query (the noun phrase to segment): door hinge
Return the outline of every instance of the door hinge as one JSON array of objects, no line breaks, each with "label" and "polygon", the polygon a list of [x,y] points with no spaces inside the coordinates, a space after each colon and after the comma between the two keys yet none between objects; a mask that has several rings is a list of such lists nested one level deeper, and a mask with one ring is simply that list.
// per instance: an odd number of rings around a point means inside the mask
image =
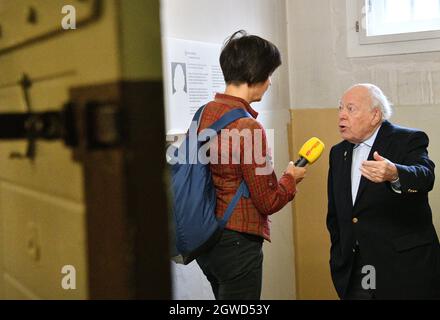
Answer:
[{"label": "door hinge", "polygon": [[[28,141],[45,140],[62,140],[67,147],[75,148],[80,146],[86,150],[93,150],[117,147],[122,143],[122,135],[120,109],[118,105],[113,103],[93,102],[87,102],[82,110],[73,103],[66,103],[60,111],[33,112],[15,113],[0,113],[0,140],[6,140],[27,139]],[[28,158],[33,160],[34,155],[28,156],[12,156],[18,154],[13,152],[11,158]]]}]

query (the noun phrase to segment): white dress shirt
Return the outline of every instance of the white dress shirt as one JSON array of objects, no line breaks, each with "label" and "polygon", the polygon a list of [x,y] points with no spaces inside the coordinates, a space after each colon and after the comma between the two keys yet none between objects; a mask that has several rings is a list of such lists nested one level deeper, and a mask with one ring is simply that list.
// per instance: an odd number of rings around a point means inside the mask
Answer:
[{"label": "white dress shirt", "polygon": [[363,161],[366,161],[373,145],[377,135],[380,128],[379,126],[372,135],[366,140],[354,146],[352,158],[351,177],[352,200],[354,205],[356,199],[361,177],[361,173],[360,169]]}]

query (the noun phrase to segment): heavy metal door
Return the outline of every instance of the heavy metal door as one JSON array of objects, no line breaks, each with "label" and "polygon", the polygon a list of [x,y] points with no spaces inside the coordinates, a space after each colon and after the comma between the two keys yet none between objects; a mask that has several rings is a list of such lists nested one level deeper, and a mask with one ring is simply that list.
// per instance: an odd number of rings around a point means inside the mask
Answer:
[{"label": "heavy metal door", "polygon": [[166,299],[171,297],[168,251],[167,205],[165,187],[165,136],[161,70],[159,0],[102,1],[98,0],[79,1],[0,0],[0,299],[108,299],[121,298]]}]

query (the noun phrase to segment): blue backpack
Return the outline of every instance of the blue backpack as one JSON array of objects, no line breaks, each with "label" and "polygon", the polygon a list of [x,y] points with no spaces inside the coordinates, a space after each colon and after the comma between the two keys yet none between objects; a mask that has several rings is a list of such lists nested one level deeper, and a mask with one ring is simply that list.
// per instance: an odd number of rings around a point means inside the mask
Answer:
[{"label": "blue backpack", "polygon": [[[173,214],[170,220],[171,248],[173,260],[178,263],[188,264],[210,248],[218,241],[227,222],[239,200],[242,197],[249,198],[249,190],[243,179],[231,202],[228,206],[222,219],[218,220],[215,213],[216,207],[216,190],[212,180],[209,163],[204,164],[199,161],[198,156],[200,148],[219,133],[221,129],[238,119],[250,116],[244,109],[234,109],[224,115],[209,127],[213,132],[202,139],[200,137],[206,129],[197,135],[197,143],[189,141],[190,134],[186,135],[185,140],[179,148],[175,148],[172,153],[177,162],[171,165],[171,189],[173,197]],[[205,105],[198,110],[194,116],[190,129],[197,131]]]}]

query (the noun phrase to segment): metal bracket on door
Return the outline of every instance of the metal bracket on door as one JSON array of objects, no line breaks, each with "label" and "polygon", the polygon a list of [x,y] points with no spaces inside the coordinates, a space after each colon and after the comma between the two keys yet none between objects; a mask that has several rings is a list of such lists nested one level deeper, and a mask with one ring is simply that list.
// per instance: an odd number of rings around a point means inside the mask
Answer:
[{"label": "metal bracket on door", "polygon": [[[72,103],[66,103],[60,111],[33,112],[21,113],[0,113],[0,140],[5,140],[28,139],[28,143],[33,144],[38,140],[62,140],[67,147],[76,148],[80,146],[88,150],[97,150],[118,147],[122,142],[122,132],[120,112],[119,106],[115,104],[95,101],[90,101],[82,108]],[[26,155],[14,156],[11,158],[30,159],[34,159],[35,155],[35,146],[29,145]]]}]

